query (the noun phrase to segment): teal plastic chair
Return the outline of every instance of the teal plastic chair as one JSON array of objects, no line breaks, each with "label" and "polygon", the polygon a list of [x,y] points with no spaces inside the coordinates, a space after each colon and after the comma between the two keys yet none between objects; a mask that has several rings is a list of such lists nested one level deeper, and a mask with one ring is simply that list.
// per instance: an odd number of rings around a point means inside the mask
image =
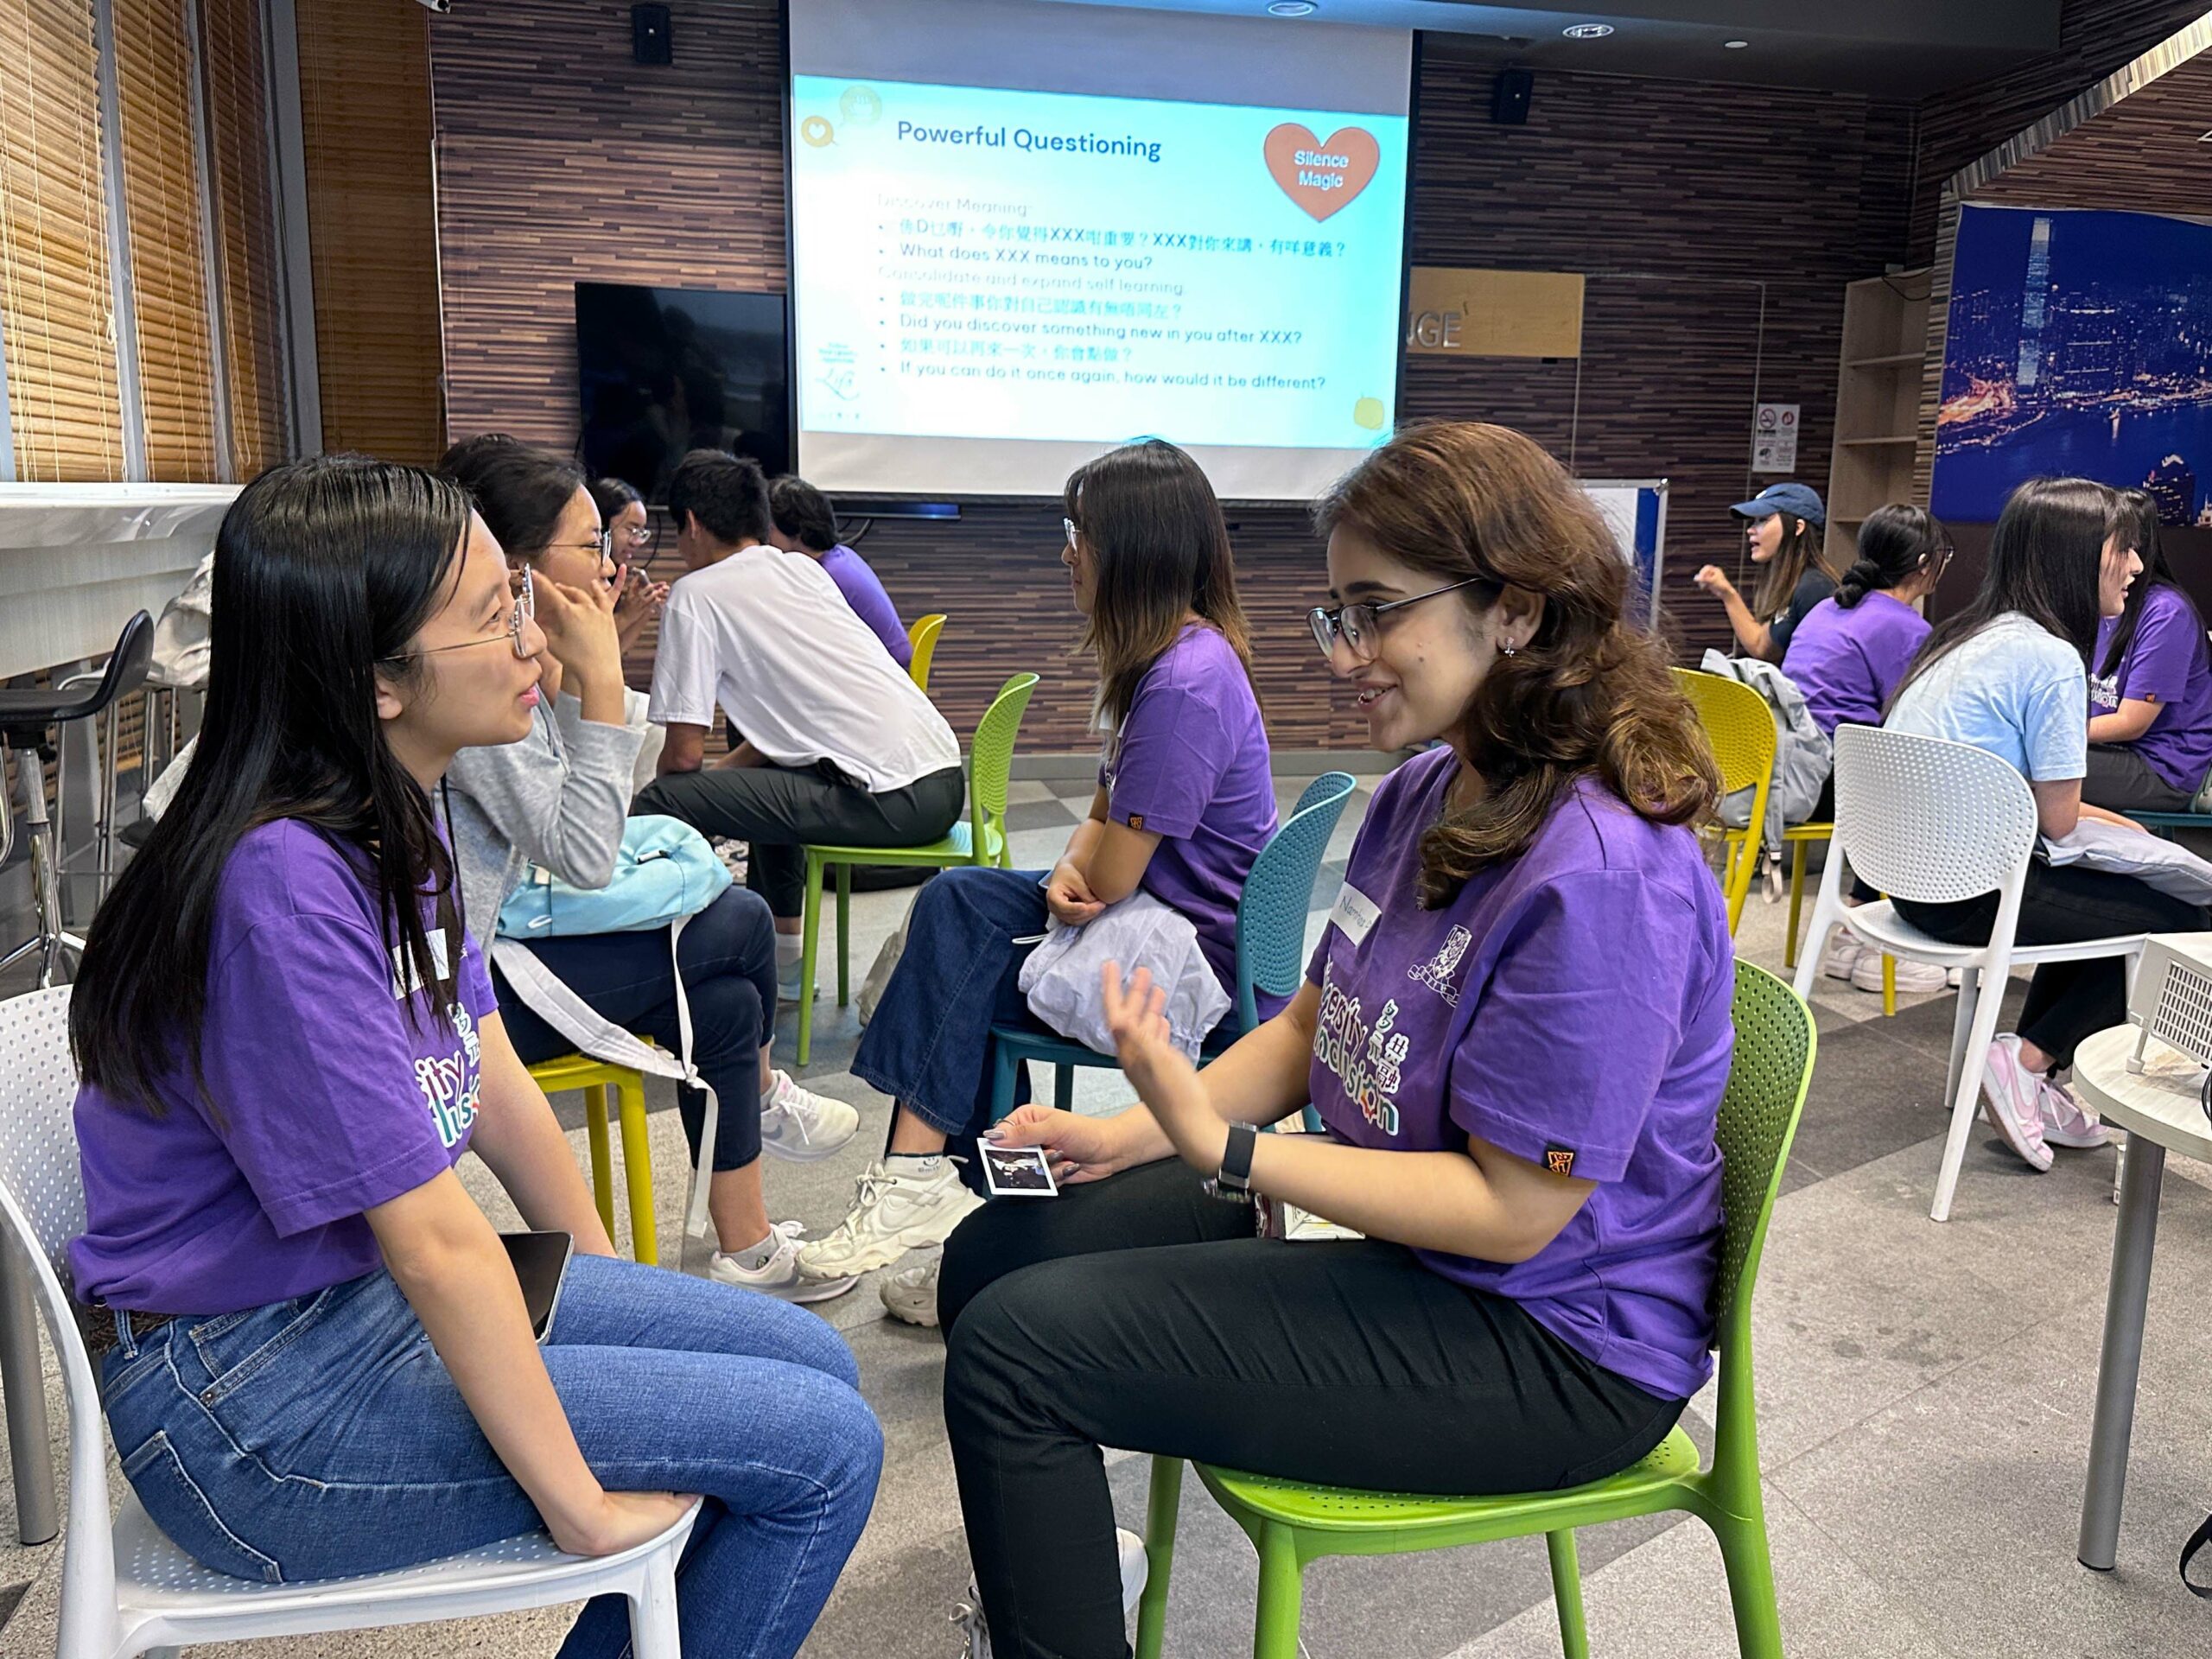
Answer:
[{"label": "teal plastic chair", "polygon": [[[1334,771],[1315,779],[1255,859],[1239,902],[1236,922],[1236,1035],[1258,1025],[1256,995],[1290,995],[1300,982],[1306,962],[1305,931],[1315,881],[1327,842],[1357,784],[1351,774]],[[1116,1058],[1039,1028],[997,1025],[990,1032],[993,1084],[991,1121],[997,1122],[1014,1109],[1018,1066],[1032,1059],[1054,1065],[1056,1106],[1070,1108],[1074,1067],[1116,1067]],[[1201,1064],[1224,1051],[1235,1037],[1210,1038],[1201,1052]]]},{"label": "teal plastic chair", "polygon": [[[1723,1157],[1724,1232],[1716,1292],[1719,1385],[1713,1462],[1708,1469],[1680,1426],[1648,1457],[1624,1471],[1580,1487],[1543,1493],[1462,1498],[1400,1495],[1328,1488],[1198,1465],[1200,1480],[1253,1541],[1261,1561],[1254,1659],[1298,1659],[1302,1567],[1320,1556],[1398,1554],[1541,1534],[1546,1537],[1567,1659],[1588,1659],[1574,1529],[1660,1512],[1688,1511],[1707,1522],[1720,1544],[1743,1659],[1781,1659],[1783,1651],[1761,1492],[1754,1409],[1751,1332],[1751,1294],[1775,1197],[1811,1074],[1816,1040],[1811,1013],[1785,983],[1739,960],[1733,1006],[1736,1042],[1730,1077],[1718,1115],[1717,1137]],[[1137,1659],[1159,1659],[1181,1484],[1180,1460],[1154,1458],[1148,1508],[1149,1573],[1140,1606]]]},{"label": "teal plastic chair", "polygon": [[969,820],[955,824],[944,839],[922,846],[901,849],[805,845],[805,879],[797,1060],[803,1066],[810,1058],[821,904],[826,871],[836,869],[837,1001],[841,1007],[849,1001],[849,916],[852,868],[855,865],[949,868],[967,865],[1009,867],[1010,860],[1006,825],[1011,760],[1028,701],[1039,677],[1025,671],[1007,679],[978,723],[971,747],[968,786]]}]

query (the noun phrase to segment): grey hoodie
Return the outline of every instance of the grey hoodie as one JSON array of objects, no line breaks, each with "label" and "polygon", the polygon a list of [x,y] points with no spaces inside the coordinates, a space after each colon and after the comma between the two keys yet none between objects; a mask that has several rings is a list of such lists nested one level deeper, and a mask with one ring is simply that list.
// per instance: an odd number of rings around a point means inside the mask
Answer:
[{"label": "grey hoodie", "polygon": [[450,835],[459,869],[464,915],[468,931],[488,949],[499,909],[533,862],[577,888],[602,888],[610,879],[626,823],[636,760],[647,734],[640,697],[625,698],[629,723],[615,726],[584,721],[578,700],[563,693],[550,712],[541,702],[529,736],[512,745],[465,749],[456,754],[448,772],[451,811]]}]

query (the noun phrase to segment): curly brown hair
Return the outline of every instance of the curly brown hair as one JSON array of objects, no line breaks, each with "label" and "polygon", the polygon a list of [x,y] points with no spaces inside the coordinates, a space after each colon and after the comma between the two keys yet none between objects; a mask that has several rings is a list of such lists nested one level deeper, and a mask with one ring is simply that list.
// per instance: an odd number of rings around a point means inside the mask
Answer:
[{"label": "curly brown hair", "polygon": [[1527,851],[1557,804],[1579,777],[1593,774],[1634,811],[1656,823],[1684,824],[1710,813],[1719,796],[1719,778],[1708,743],[1656,644],[1624,619],[1630,571],[1591,499],[1550,454],[1527,437],[1503,426],[1438,422],[1405,429],[1338,482],[1315,506],[1320,533],[1351,527],[1394,560],[1446,582],[1487,578],[1458,597],[1478,615],[1497,602],[1503,583],[1543,600],[1542,618],[1528,645],[1492,663],[1451,739],[1488,786],[1478,803],[1446,811],[1422,838],[1421,900],[1432,907],[1448,901],[1472,874]]}]

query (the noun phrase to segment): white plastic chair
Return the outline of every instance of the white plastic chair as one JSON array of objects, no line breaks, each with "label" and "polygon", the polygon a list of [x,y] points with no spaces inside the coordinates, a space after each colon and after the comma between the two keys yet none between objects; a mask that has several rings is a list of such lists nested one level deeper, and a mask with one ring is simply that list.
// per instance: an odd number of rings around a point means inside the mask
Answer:
[{"label": "white plastic chair", "polygon": [[0,1002],[0,1211],[10,1248],[29,1257],[35,1290],[62,1366],[70,1428],[70,1497],[63,1561],[57,1659],[123,1659],[144,1653],[170,1656],[182,1645],[408,1624],[512,1611],[616,1593],[629,1598],[636,1659],[680,1659],[673,1572],[696,1515],[696,1504],[664,1534],[616,1555],[586,1559],[560,1553],[541,1531],[405,1570],[340,1580],[271,1585],[219,1573],[200,1567],[163,1535],[130,1493],[111,1522],[106,1431],[92,1367],[59,1274],[64,1243],[85,1227],[86,1206],[71,1113],[76,1083],[67,1038],[67,986]]},{"label": "white plastic chair", "polygon": [[[1993,1037],[2005,985],[2012,967],[2126,956],[2130,975],[2145,941],[2139,934],[2063,944],[2019,946],[2014,941],[2022,892],[2038,831],[2036,807],[2026,781],[2000,757],[1967,745],[1867,727],[1844,724],[1834,734],[1835,855],[1829,858],[1795,983],[1799,996],[1808,996],[1832,927],[1841,925],[1867,946],[1896,957],[1961,970],[1947,1085],[1953,1112],[1930,1213],[1936,1222],[1947,1220],[1980,1090],[1981,1059]],[[1924,903],[1963,900],[1996,891],[1999,905],[1986,946],[1952,945],[1936,940],[1900,918],[1889,899],[1851,908],[1842,904],[1841,874],[1847,857],[1856,875],[1887,895]]]}]

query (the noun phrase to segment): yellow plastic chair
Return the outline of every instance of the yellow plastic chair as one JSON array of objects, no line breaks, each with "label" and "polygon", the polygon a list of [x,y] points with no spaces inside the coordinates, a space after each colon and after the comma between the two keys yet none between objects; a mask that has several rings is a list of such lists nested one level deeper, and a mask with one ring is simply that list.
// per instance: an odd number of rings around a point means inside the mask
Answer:
[{"label": "yellow plastic chair", "polygon": [[634,1260],[645,1265],[658,1264],[651,1160],[647,1143],[643,1074],[634,1069],[605,1063],[577,1052],[530,1066],[530,1074],[547,1096],[575,1090],[584,1095],[595,1206],[611,1237],[615,1230],[607,1090],[611,1087],[617,1095]]},{"label": "yellow plastic chair", "polygon": [[820,918],[825,874],[835,869],[837,933],[838,1004],[849,1001],[849,909],[852,868],[855,865],[949,868],[968,865],[1012,868],[1006,821],[1012,755],[1024,712],[1039,677],[1025,671],[1009,677],[977,724],[969,762],[968,821],[955,823],[945,837],[925,846],[899,849],[805,845],[805,883],[796,1056],[802,1067],[810,1061]]},{"label": "yellow plastic chair", "polygon": [[[1678,667],[1673,670],[1678,686],[1695,708],[1721,771],[1723,793],[1754,787],[1753,807],[1747,829],[1719,830],[1727,845],[1722,884],[1728,900],[1731,932],[1736,931],[1757,864],[1757,826],[1764,824],[1777,741],[1772,710],[1751,687],[1728,677]],[[1833,823],[1812,822],[1784,827],[1783,842],[1792,849],[1785,965],[1796,967],[1808,845],[1832,839]],[[1895,963],[1884,957],[1885,1014],[1895,1014]]]},{"label": "yellow plastic chair", "polygon": [[918,618],[908,628],[908,636],[912,652],[908,672],[918,687],[927,693],[931,665],[939,635],[946,619],[945,613],[931,613]]}]

